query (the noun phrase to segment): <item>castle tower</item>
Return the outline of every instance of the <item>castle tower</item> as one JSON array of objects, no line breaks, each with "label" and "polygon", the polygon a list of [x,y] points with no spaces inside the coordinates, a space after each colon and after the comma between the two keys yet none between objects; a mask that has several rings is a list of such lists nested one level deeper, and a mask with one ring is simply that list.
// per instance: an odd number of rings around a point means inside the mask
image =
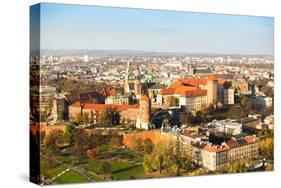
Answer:
[{"label": "castle tower", "polygon": [[137,99],[139,100],[141,96],[142,92],[141,82],[140,77],[139,67],[137,67],[137,74],[135,78],[134,91],[135,94]]},{"label": "castle tower", "polygon": [[217,100],[218,84],[218,80],[215,76],[211,76],[207,78],[207,89],[206,87],[207,91],[208,103],[210,105],[215,105],[217,104]]},{"label": "castle tower", "polygon": [[140,123],[139,128],[142,128],[148,130],[149,128],[150,121],[151,109],[151,102],[149,97],[145,95],[140,98]]}]

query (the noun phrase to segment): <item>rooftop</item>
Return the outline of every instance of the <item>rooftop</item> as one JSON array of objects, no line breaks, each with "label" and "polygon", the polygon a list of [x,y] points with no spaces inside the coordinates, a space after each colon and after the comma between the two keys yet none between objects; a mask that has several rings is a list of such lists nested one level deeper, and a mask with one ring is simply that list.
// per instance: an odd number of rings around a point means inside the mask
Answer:
[{"label": "rooftop", "polygon": [[83,107],[83,109],[87,109],[100,110],[107,110],[105,109],[111,110],[122,111],[126,110],[130,108],[138,108],[139,106],[137,104],[133,105],[121,105],[105,104],[88,103],[84,103],[82,104],[79,102],[77,102],[73,104],[72,103],[71,107]]},{"label": "rooftop", "polygon": [[178,87],[163,89],[160,90],[159,94],[166,95],[173,95],[175,94],[186,97],[197,96],[202,96],[207,95],[207,91],[197,87],[189,86],[180,86]]}]

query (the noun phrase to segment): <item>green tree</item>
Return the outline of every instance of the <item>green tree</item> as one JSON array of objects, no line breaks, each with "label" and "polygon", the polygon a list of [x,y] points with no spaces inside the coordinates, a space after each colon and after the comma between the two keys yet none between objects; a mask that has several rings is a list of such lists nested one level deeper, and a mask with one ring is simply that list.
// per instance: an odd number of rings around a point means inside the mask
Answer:
[{"label": "green tree", "polygon": [[102,111],[99,116],[98,121],[99,125],[104,126],[106,126],[108,123],[108,114],[106,110],[104,111]]},{"label": "green tree", "polygon": [[154,171],[152,157],[150,155],[146,154],[145,155],[143,159],[143,166],[145,171],[149,173],[153,172]]},{"label": "green tree", "polygon": [[66,131],[64,135],[64,136],[66,143],[72,144],[71,143],[73,142],[74,130],[74,126],[72,125],[67,125],[66,127]]}]

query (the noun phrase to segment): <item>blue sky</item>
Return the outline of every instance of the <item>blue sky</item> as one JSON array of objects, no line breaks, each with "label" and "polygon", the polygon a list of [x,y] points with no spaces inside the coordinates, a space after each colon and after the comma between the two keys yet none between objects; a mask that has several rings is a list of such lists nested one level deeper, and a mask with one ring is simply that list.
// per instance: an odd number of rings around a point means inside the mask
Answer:
[{"label": "blue sky", "polygon": [[117,8],[90,6],[53,4],[41,4],[41,49],[83,49],[104,50],[121,49],[172,52],[207,53],[230,54],[273,54],[274,34],[274,23],[273,18],[267,17],[243,16],[238,16],[217,14],[195,13],[171,11],[147,10],[139,9]]}]

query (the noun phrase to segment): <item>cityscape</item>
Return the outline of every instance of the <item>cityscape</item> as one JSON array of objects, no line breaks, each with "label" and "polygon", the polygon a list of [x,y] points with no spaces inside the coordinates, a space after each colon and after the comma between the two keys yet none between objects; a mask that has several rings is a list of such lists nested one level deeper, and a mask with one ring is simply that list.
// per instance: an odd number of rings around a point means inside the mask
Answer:
[{"label": "cityscape", "polygon": [[[95,33],[89,34],[89,43],[104,41],[99,50],[94,46],[85,46],[82,41],[88,34],[81,38],[72,36],[77,48],[72,48],[71,42],[57,48],[51,46],[67,40],[69,34],[60,40],[51,32],[43,31],[42,48],[39,53],[31,50],[30,65],[30,122],[31,150],[38,160],[33,161],[32,180],[43,185],[69,183],[98,182],[154,178],[268,171],[274,171],[274,82],[273,33],[273,18],[242,16],[201,14],[197,13],[160,11],[73,5],[41,4],[42,27],[48,28],[48,11],[60,15],[60,9],[78,16],[81,10],[93,12],[97,10],[108,16],[115,15],[116,24],[102,25],[111,32],[102,31],[112,40],[91,38]],[[170,23],[169,16],[192,15],[190,19],[203,25],[197,27],[198,33],[186,33],[196,38],[208,32],[212,33],[212,29],[202,32],[204,25],[227,23],[232,22],[235,28],[240,24],[250,29],[234,30],[237,41],[223,33],[224,44],[213,43],[213,47],[206,51],[205,47],[210,45],[215,39],[194,43],[184,43],[186,39],[172,41],[163,47],[161,41],[174,34],[174,28],[165,29],[165,34],[154,28],[151,35],[147,34],[146,25],[150,30],[151,22],[163,30],[163,25],[158,22],[156,18],[165,15]],[[118,26],[114,31],[116,25],[122,23],[130,23],[124,17],[137,14],[142,21],[135,18],[134,22],[139,23],[137,32],[126,25],[126,36],[135,36],[135,43],[128,41],[118,44],[120,38],[125,37]],[[142,14],[155,17],[145,23]],[[155,30],[160,34],[159,38],[153,39]],[[259,25],[262,33],[255,33]],[[201,50],[187,50],[193,46]],[[67,21],[59,27],[68,27]],[[207,22],[201,18],[211,16]],[[174,41],[178,41],[178,47],[174,48]],[[265,45],[260,49],[256,44]],[[95,18],[88,13],[89,19]],[[262,39],[255,39],[255,34]],[[85,28],[77,30],[85,32]],[[189,46],[186,50],[182,45]],[[121,15],[122,10],[127,15]],[[75,25],[75,19],[70,21]],[[139,48],[133,47],[139,43]],[[54,16],[58,20],[63,18]],[[148,47],[143,47],[145,42]],[[138,34],[141,30],[144,34]],[[181,32],[175,31],[181,36]],[[55,37],[58,41],[54,42]]]}]

